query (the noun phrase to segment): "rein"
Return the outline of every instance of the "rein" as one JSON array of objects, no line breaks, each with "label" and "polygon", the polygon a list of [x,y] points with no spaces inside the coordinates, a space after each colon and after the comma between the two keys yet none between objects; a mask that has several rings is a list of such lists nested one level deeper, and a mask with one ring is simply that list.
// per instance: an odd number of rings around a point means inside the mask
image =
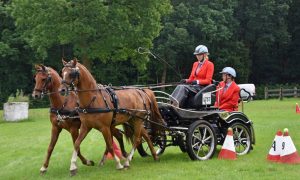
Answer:
[{"label": "rein", "polygon": [[90,89],[78,90],[73,90],[71,91],[78,92],[82,92],[97,91],[102,89],[106,89],[107,87],[111,88],[115,90],[119,90],[134,89],[141,89],[139,90],[146,89],[154,89],[167,87],[171,87],[176,86],[182,83],[174,82],[176,83],[163,83],[165,84],[160,83],[156,84],[142,85],[136,85],[120,86],[112,86],[110,85],[99,87],[96,89]]}]

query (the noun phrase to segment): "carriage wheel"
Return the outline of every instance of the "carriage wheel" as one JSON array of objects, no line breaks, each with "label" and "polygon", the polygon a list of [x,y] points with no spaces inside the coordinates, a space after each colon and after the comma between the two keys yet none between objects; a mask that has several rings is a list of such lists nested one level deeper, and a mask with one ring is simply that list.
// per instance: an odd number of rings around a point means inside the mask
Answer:
[{"label": "carriage wheel", "polygon": [[[155,139],[151,139],[153,143],[154,149],[157,155],[162,155],[166,147],[166,136],[165,132],[160,136],[159,136]],[[137,148],[137,149],[139,153],[142,157],[151,156],[151,152],[149,147],[146,141],[142,137],[142,142]]]},{"label": "carriage wheel", "polygon": [[243,155],[249,153],[249,152],[251,149],[251,142],[250,129],[245,125],[241,123],[237,122],[229,126],[233,128],[233,136],[236,153],[239,155]]},{"label": "carriage wheel", "polygon": [[199,120],[190,125],[189,129],[188,129],[186,145],[187,145],[187,150],[189,157],[193,160],[206,160],[210,158],[214,155],[216,148],[217,143],[216,139],[216,135],[214,130],[212,126],[207,122],[205,121]]}]

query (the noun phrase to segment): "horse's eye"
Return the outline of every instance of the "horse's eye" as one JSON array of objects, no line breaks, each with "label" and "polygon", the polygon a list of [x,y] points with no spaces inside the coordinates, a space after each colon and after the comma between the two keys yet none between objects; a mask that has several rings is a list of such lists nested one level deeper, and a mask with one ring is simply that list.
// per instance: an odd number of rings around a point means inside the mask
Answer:
[{"label": "horse's eye", "polygon": [[42,79],[42,82],[45,82],[46,80],[47,79]]}]

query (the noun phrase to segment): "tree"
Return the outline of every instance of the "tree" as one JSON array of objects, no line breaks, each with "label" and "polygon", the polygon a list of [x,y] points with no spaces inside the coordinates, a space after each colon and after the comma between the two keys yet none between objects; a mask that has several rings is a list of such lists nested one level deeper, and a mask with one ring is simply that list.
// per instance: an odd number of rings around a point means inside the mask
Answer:
[{"label": "tree", "polygon": [[79,57],[88,68],[91,68],[91,59],[98,59],[102,61],[122,61],[130,59],[132,63],[140,69],[144,69],[147,62],[147,56],[140,56],[136,51],[137,47],[141,46],[148,47],[152,47],[152,40],[157,36],[162,27],[160,23],[161,16],[167,13],[170,8],[169,0],[149,0],[145,1],[135,0],[112,0],[102,1],[92,0],[88,1],[84,0],[77,0],[73,1],[67,0],[50,0],[46,1],[42,0],[15,0],[12,5],[11,12],[16,21],[17,28],[22,31],[27,42],[44,58],[47,56],[47,50],[53,46],[58,45],[72,45],[75,55]]},{"label": "tree", "polygon": [[[237,7],[237,0],[224,1],[220,0],[201,1],[191,0],[186,0],[184,1],[172,0],[173,10],[171,14],[164,18],[164,28],[157,39],[155,41],[155,50],[159,52],[163,58],[167,60],[169,64],[175,66],[175,68],[183,78],[188,78],[192,64],[195,60],[193,53],[195,47],[200,44],[206,45],[209,49],[211,55],[210,56],[215,65],[215,79],[220,79],[219,72],[226,66],[232,66],[237,69],[240,81],[245,82],[248,80],[249,72],[249,60],[248,51],[243,42],[235,35],[237,32],[239,27],[239,23],[235,17],[234,11]],[[178,75],[165,64],[163,66],[155,61],[153,61],[156,65],[157,69],[160,69],[160,74],[162,83],[166,79],[165,74],[169,74],[169,80],[178,80]]]},{"label": "tree", "polygon": [[289,55],[287,60],[284,66],[285,68],[284,74],[286,79],[290,79],[291,82],[300,83],[300,70],[299,72],[300,66],[299,60],[300,58],[300,14],[299,10],[300,6],[300,1],[294,0],[293,1],[290,7],[288,18],[288,24],[289,32],[291,35],[291,42],[289,46]]},{"label": "tree", "polygon": [[9,1],[4,1],[0,3],[0,17],[1,21],[0,32],[0,80],[0,95],[1,109],[2,107],[2,103],[6,102],[8,96],[15,93],[17,89],[23,89],[24,93],[29,93],[32,89],[32,77],[31,73],[32,53],[31,49],[30,49],[18,33],[16,32],[13,19],[9,15],[6,10],[6,6],[11,2]]},{"label": "tree", "polygon": [[270,0],[256,1],[240,0],[236,15],[241,24],[239,35],[248,49],[249,49],[251,62],[251,74],[250,78],[253,83],[278,83],[283,81],[282,74],[287,55],[287,50],[290,39],[290,36],[287,30],[287,18],[290,0]]}]

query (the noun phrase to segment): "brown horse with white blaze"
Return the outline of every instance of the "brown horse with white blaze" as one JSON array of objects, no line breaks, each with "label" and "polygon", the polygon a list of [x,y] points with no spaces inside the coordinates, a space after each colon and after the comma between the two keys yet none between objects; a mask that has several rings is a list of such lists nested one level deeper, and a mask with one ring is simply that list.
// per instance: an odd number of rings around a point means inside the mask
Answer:
[{"label": "brown horse with white blaze", "polygon": [[[108,93],[105,88],[98,87],[95,80],[89,71],[84,66],[77,62],[77,58],[68,62],[63,61],[64,68],[62,69],[63,83],[64,87],[62,90],[71,86],[75,86],[80,102],[80,118],[82,122],[79,135],[74,145],[74,151],[72,156],[70,169],[71,175],[75,175],[77,171],[76,160],[77,162],[77,154],[81,143],[92,128],[96,129],[102,132],[104,138],[106,143],[106,150],[112,154],[116,162],[116,169],[122,169],[124,165],[121,165],[120,160],[114,153],[112,146],[111,128],[117,125],[127,123],[133,128],[133,147],[125,161],[124,166],[128,167],[136,148],[141,142],[141,134],[147,142],[150,148],[155,160],[159,159],[155,152],[149,136],[145,130],[143,125],[144,121],[151,116],[151,120],[156,122],[158,124],[164,124],[163,120],[160,115],[153,92],[150,90],[133,89],[115,90],[114,93],[118,100],[117,105],[110,101],[106,101],[111,99],[112,95]],[[159,134],[160,130],[159,126],[153,126],[153,136]]]},{"label": "brown horse with white blaze", "polygon": [[[50,121],[52,125],[51,134],[51,138],[47,153],[46,158],[40,170],[41,174],[43,174],[47,171],[51,155],[53,151],[62,129],[67,130],[71,135],[74,144],[79,134],[79,130],[81,123],[76,107],[78,107],[78,96],[74,92],[70,92],[69,96],[66,97],[59,94],[59,89],[62,79],[55,70],[49,67],[42,65],[35,65],[36,73],[34,78],[35,82],[35,86],[32,95],[35,98],[40,98],[45,94],[49,94],[50,104]],[[113,133],[119,142],[124,156],[127,154],[124,148],[122,133],[117,130],[118,129],[113,129]],[[93,166],[95,162],[88,160],[78,151],[78,156],[81,160],[84,165]]]}]

